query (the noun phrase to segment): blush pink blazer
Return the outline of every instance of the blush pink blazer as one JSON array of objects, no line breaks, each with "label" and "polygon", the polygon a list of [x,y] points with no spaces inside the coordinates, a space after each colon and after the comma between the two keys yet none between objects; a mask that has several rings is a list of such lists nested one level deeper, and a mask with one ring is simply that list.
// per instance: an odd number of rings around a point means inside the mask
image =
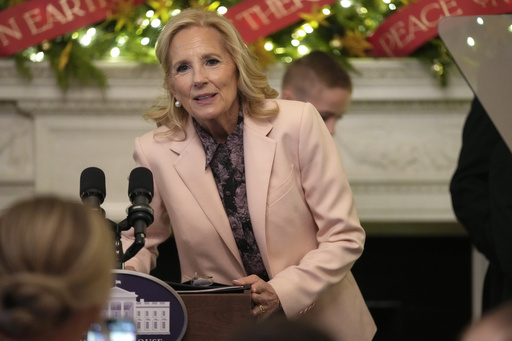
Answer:
[{"label": "blush pink blazer", "polygon": [[[252,225],[262,258],[270,277],[269,282],[278,294],[283,310],[288,318],[300,318],[313,321],[327,330],[339,341],[356,341],[371,340],[377,330],[350,269],[363,252],[365,233],[360,224],[353,198],[337,149],[319,114],[311,104],[294,101],[267,100],[267,105],[279,105],[280,111],[276,118],[258,119],[244,116],[244,153],[248,204]],[[136,270],[148,273],[155,265],[157,254],[156,246],[174,233],[179,255],[183,281],[189,280],[195,273],[212,276],[215,282],[230,284],[232,280],[246,276],[239,253],[210,168],[206,168],[204,149],[189,119],[186,129],[187,137],[184,141],[175,141],[154,134],[167,131],[165,126],[136,139],[134,157],[137,164],[148,168],[154,173],[155,194],[151,204],[155,212],[155,221],[147,230],[146,246],[127,265],[134,266]],[[133,238],[130,231],[123,235],[123,246],[130,246]]]}]

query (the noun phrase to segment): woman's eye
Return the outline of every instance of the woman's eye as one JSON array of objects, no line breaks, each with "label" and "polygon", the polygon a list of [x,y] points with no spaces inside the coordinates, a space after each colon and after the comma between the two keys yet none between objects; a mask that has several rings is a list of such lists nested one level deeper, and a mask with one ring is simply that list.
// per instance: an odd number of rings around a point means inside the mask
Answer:
[{"label": "woman's eye", "polygon": [[206,63],[207,65],[212,66],[216,65],[220,62],[216,59],[208,59]]},{"label": "woman's eye", "polygon": [[176,70],[178,73],[186,71],[188,68],[188,66],[186,65],[181,65],[177,67]]}]

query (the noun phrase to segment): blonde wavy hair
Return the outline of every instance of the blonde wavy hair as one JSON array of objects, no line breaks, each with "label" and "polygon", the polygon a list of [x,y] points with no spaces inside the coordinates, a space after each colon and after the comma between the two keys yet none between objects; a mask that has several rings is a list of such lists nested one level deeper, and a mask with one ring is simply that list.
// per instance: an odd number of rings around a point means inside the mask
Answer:
[{"label": "blonde wavy hair", "polygon": [[96,306],[102,307],[108,299],[110,289],[113,285],[112,270],[115,266],[113,233],[103,217],[77,202],[72,202],[53,196],[40,196],[21,201],[6,209],[0,219],[0,338],[27,339],[59,329],[74,313]]},{"label": "blonde wavy hair", "polygon": [[189,113],[182,107],[173,106],[175,99],[168,86],[172,82],[171,71],[172,62],[169,55],[170,46],[173,39],[181,30],[194,26],[215,28],[224,38],[224,47],[235,63],[238,73],[238,92],[244,113],[253,117],[272,117],[278,114],[278,107],[264,108],[265,99],[272,99],[278,97],[278,92],[269,85],[267,76],[261,71],[256,58],[243,41],[238,31],[228,19],[216,13],[200,8],[189,8],[170,19],[161,32],[156,44],[156,55],[164,72],[164,86],[167,94],[166,105],[154,107],[144,114],[144,118],[156,122],[157,126],[166,125],[169,129],[169,135],[180,131],[185,137],[185,128]]}]

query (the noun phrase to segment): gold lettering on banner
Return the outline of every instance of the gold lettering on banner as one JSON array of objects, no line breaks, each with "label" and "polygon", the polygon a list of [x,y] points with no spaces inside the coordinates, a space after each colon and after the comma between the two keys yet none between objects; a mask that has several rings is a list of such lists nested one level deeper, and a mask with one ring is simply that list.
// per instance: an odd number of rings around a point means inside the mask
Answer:
[{"label": "gold lettering on banner", "polygon": [[258,22],[255,21],[252,15],[254,14],[255,15],[260,19],[263,24],[268,25],[270,22],[263,11],[262,10],[259,5],[255,5],[240,13],[235,17],[235,20],[243,20],[247,22],[252,30],[258,30],[260,26],[259,26]]},{"label": "gold lettering on banner", "polygon": [[[473,0],[474,3],[483,7],[483,8],[487,8],[487,5],[494,6],[494,7],[498,6],[498,1],[496,0]],[[508,1],[510,0],[505,0],[501,1],[505,4],[508,4],[509,2]]]},{"label": "gold lettering on banner", "polygon": [[81,5],[80,0],[74,0],[72,1],[73,5],[73,7],[69,7],[69,1],[67,0],[61,0],[60,2],[63,12],[70,22],[73,18],[73,15],[80,16],[78,17],[83,17],[86,13],[82,8],[81,10]]},{"label": "gold lettering on banner", "polygon": [[15,18],[9,18],[9,27],[2,25],[0,25],[0,42],[1,40],[3,46],[7,46],[9,44],[9,40],[7,39],[7,35],[8,35],[18,40],[21,40],[22,36],[22,34],[15,20]]},{"label": "gold lettering on banner", "polygon": [[29,11],[28,11],[23,14],[23,17],[32,35],[34,35],[44,31],[44,26],[37,26],[37,22],[38,23],[42,21],[41,12],[39,8],[35,8]]},{"label": "gold lettering on banner", "polygon": [[382,47],[388,56],[393,56],[393,50],[396,48],[402,49],[415,39],[418,32],[426,32],[430,29],[435,27],[437,23],[442,17],[462,15],[463,11],[459,6],[455,0],[440,0],[428,4],[421,9],[418,16],[410,15],[404,20],[398,21],[391,26],[388,31],[379,38],[379,42]]},{"label": "gold lettering on banner", "polygon": [[256,31],[256,30],[260,29],[260,24],[266,26],[270,24],[272,20],[278,20],[304,7],[303,4],[303,0],[266,0],[265,4],[267,8],[265,11],[260,4],[248,8],[235,16],[235,20],[241,20],[246,22],[252,30]]},{"label": "gold lettering on banner", "polygon": [[[284,17],[291,13],[295,12],[303,7],[301,0],[267,0],[266,3],[273,15],[277,19]],[[291,2],[293,4],[287,8],[286,5]]]},{"label": "gold lettering on banner", "polygon": [[[93,12],[96,11],[96,5],[94,4],[94,0],[85,0],[85,4],[87,5],[87,8],[89,12]],[[105,8],[107,5],[106,0],[99,0],[99,8]]]},{"label": "gold lettering on banner", "polygon": [[64,24],[70,21],[70,18],[66,18],[59,10],[52,5],[48,5],[46,9],[47,18],[45,27],[44,28],[45,31],[53,28],[55,23],[57,22],[61,24]]}]

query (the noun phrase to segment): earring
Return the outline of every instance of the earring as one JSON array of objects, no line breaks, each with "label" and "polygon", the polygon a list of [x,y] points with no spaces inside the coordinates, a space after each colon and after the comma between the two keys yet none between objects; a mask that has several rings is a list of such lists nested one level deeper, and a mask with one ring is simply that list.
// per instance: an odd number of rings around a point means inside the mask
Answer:
[{"label": "earring", "polygon": [[181,103],[177,100],[175,102],[175,107],[179,108],[180,106],[181,108]]}]

